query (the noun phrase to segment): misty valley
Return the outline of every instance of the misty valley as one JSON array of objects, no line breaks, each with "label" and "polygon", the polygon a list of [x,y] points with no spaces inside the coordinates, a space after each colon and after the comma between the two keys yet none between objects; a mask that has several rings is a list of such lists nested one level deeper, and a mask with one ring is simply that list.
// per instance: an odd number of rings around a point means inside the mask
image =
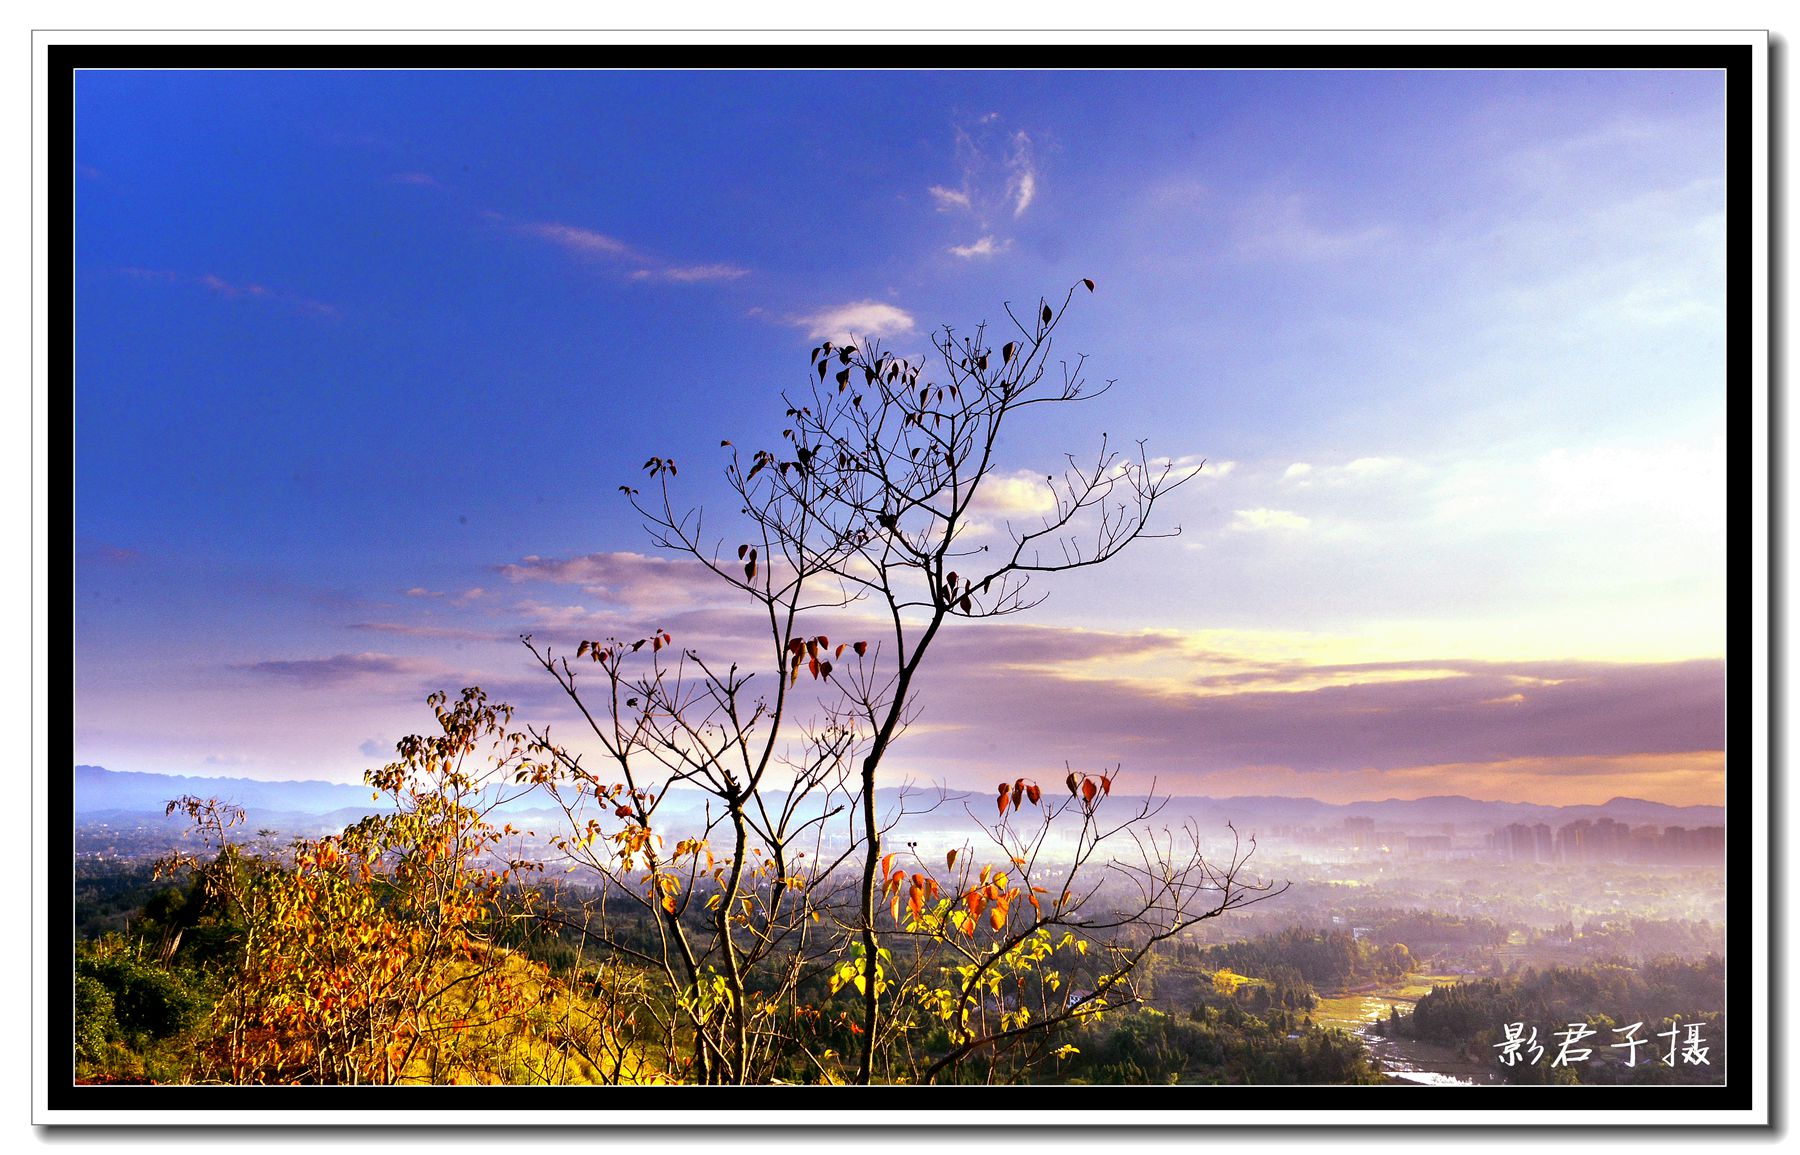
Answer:
[{"label": "misty valley", "polygon": [[[1600,807],[1537,807],[1448,798],[1346,805],[1286,798],[1166,799],[1152,823],[1196,826],[1209,859],[1241,862],[1258,901],[1154,939],[1142,932],[1049,939],[964,1000],[956,966],[929,934],[926,888],[910,913],[894,888],[896,923],[877,972],[919,1004],[901,1011],[887,1062],[891,1082],[1122,1084],[1287,1084],[1716,1083],[1725,1081],[1723,824],[1720,810],[1616,799]],[[303,1067],[231,1071],[216,1065],[243,919],[205,881],[218,846],[171,867],[171,850],[195,843],[188,816],[153,804],[204,784],[251,804],[229,835],[241,860],[274,877],[379,810],[366,787],[177,778],[79,768],[77,802],[75,1067],[82,1082],[307,1081]],[[662,919],[640,902],[649,874],[605,880],[558,866],[554,813],[526,793],[489,817],[510,832],[481,851],[484,865],[515,864],[505,881],[481,894],[493,940],[450,966],[493,971],[487,986],[471,985],[450,1023],[462,1023],[456,1048],[419,1046],[386,1070],[387,1081],[564,1084],[693,1081],[694,1047],[671,1029],[682,1013],[648,982],[649,963],[670,949]],[[766,1069],[769,1082],[849,1082],[861,971],[838,964],[800,974],[787,994],[796,1013]],[[931,789],[881,791],[886,833],[912,879],[949,875],[991,822],[989,796]],[[1001,1034],[1060,1017],[1039,1033],[941,1065],[957,1049],[957,1023],[932,1012],[933,1000],[957,998],[975,1033]],[[1047,837],[1028,868],[1036,899],[1060,889],[1082,847]],[[703,799],[669,794],[666,842],[706,819]],[[1087,897],[1089,910],[1129,913],[1140,896],[1116,876]],[[744,901],[778,905],[778,877],[746,882]],[[324,921],[293,930],[326,938],[356,925]],[[855,891],[853,862],[819,890]],[[843,851],[828,830],[810,845],[826,860]],[[714,913],[696,902],[678,915],[699,929]],[[266,1032],[302,1012],[298,1002],[259,1025]],[[1120,951],[1142,957],[1115,980]]]}]

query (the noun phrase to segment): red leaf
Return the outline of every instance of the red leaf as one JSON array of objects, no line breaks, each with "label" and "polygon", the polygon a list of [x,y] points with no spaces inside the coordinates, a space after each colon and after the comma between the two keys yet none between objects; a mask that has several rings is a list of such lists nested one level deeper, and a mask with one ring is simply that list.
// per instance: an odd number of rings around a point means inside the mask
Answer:
[{"label": "red leaf", "polygon": [[1107,776],[1101,776],[1101,783],[1102,791],[1106,794],[1110,794],[1111,779]]},{"label": "red leaf", "polygon": [[1083,278],[1083,283],[1090,292],[1091,293],[1095,291],[1095,281],[1089,278]]},{"label": "red leaf", "polygon": [[1066,783],[1069,791],[1072,795],[1076,794],[1079,780],[1076,773],[1071,772],[1066,779]]},{"label": "red leaf", "polygon": [[947,869],[953,869],[958,853],[958,849],[953,849],[948,852],[946,857]]},{"label": "red leaf", "polygon": [[867,645],[866,641],[857,641],[852,647],[855,653],[860,657],[866,655]]},{"label": "red leaf", "polygon": [[1094,782],[1090,779],[1083,781],[1081,785],[1082,795],[1085,800],[1091,802],[1095,796],[1097,791]]},{"label": "red leaf", "polygon": [[1009,795],[1003,792],[998,796],[997,801],[998,812],[1003,816],[1009,803]]},{"label": "red leaf", "polygon": [[1027,796],[1034,805],[1040,803],[1041,793],[1039,786],[1035,784],[1029,784],[1026,789]]}]

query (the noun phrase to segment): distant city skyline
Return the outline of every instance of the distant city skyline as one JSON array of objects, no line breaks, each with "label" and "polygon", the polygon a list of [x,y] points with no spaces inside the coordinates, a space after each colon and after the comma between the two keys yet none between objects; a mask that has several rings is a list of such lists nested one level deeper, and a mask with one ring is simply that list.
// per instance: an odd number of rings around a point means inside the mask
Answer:
[{"label": "distant city skyline", "polygon": [[[1725,800],[1725,153],[1723,76],[1706,71],[82,72],[76,86],[76,763],[175,774],[351,781],[431,720],[424,694],[476,683],[572,740],[574,719],[515,639],[555,644],[668,629],[680,647],[753,655],[754,615],[695,565],[656,554],[617,492],[652,454],[679,460],[678,489],[729,534],[719,441],[771,445],[817,340],[854,334],[915,354],[944,322],[964,331],[1094,278],[1074,299],[1057,347],[1112,391],[1008,437],[983,528],[995,540],[1044,511],[1043,477],[1110,440],[1205,469],[1159,512],[1175,539],[1141,541],[1112,567],[1051,582],[1037,612],[947,633],[891,772],[959,788],[1117,765],[1133,790],[1360,799],[1448,794],[1559,805],[1633,796],[1682,805]],[[820,615],[819,630],[846,639],[873,626],[849,612]]]}]

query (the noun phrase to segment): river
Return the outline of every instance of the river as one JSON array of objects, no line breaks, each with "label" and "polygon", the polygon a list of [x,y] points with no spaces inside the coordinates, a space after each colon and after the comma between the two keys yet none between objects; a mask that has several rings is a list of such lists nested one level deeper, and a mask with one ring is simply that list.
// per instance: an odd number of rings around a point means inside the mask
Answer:
[{"label": "river", "polygon": [[1376,1032],[1375,1025],[1397,1007],[1403,1015],[1410,1013],[1422,991],[1415,983],[1410,987],[1375,988],[1322,999],[1313,1017],[1320,1025],[1339,1027],[1355,1034],[1365,1043],[1385,1075],[1394,1082],[1418,1085],[1490,1085],[1502,1082],[1498,1069],[1467,1058],[1455,1049],[1438,1044],[1401,1037],[1385,1037]]}]

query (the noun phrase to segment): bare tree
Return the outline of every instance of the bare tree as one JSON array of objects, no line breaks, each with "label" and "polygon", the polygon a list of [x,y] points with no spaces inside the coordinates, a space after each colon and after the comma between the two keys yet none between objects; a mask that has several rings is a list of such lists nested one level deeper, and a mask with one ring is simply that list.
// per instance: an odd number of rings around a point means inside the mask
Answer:
[{"label": "bare tree", "polygon": [[[589,735],[585,756],[537,735],[554,759],[545,784],[571,820],[561,851],[602,880],[597,897],[655,930],[652,939],[626,943],[619,916],[589,919],[586,934],[665,976],[671,997],[645,1013],[661,1016],[672,1064],[690,1050],[697,1079],[736,1082],[769,1078],[803,1054],[813,1077],[834,1077],[830,1040],[850,1032],[856,1081],[955,1078],[968,1058],[1050,1038],[1057,1026],[1132,999],[1129,975],[1155,942],[1272,892],[1241,879],[1248,848],[1215,865],[1200,853],[1198,833],[1153,830],[1159,803],[1147,798],[1108,818],[1114,776],[1069,772],[1061,803],[1027,778],[1001,784],[986,831],[993,862],[949,849],[943,870],[887,837],[899,816],[878,803],[884,759],[916,714],[926,655],[951,622],[1018,614],[1042,602],[1042,576],[1106,563],[1138,539],[1173,535],[1149,527],[1158,501],[1198,473],[1109,443],[1046,479],[1050,512],[1000,541],[979,520],[1003,433],[1031,407],[1086,402],[1109,391],[1086,386],[1082,363],[1052,360],[1053,336],[1082,283],[1022,316],[1007,306],[1005,333],[938,331],[930,358],[907,359],[873,344],[820,344],[804,391],[788,394],[779,450],[731,451],[726,473],[744,528],[723,538],[674,496],[675,461],[646,461],[653,492],[623,487],[659,546],[694,559],[756,606],[765,637],[744,664],[709,661],[659,628],[635,640],[582,640],[570,657],[525,641],[577,708]],[[701,791],[709,800],[698,829],[669,847],[659,810],[672,787]],[[1069,998],[1053,965],[1060,951],[1090,957],[1096,982]],[[1078,823],[1071,863],[1047,866],[1044,839],[1057,821]],[[927,1017],[946,1028],[942,1053],[919,1054],[906,1033]],[[831,994],[853,988],[854,1008],[834,1017],[806,997],[822,978]],[[845,624],[864,636],[834,643],[822,626]],[[597,666],[601,693],[577,681]],[[1036,1010],[1019,1003],[1029,973]]]}]

